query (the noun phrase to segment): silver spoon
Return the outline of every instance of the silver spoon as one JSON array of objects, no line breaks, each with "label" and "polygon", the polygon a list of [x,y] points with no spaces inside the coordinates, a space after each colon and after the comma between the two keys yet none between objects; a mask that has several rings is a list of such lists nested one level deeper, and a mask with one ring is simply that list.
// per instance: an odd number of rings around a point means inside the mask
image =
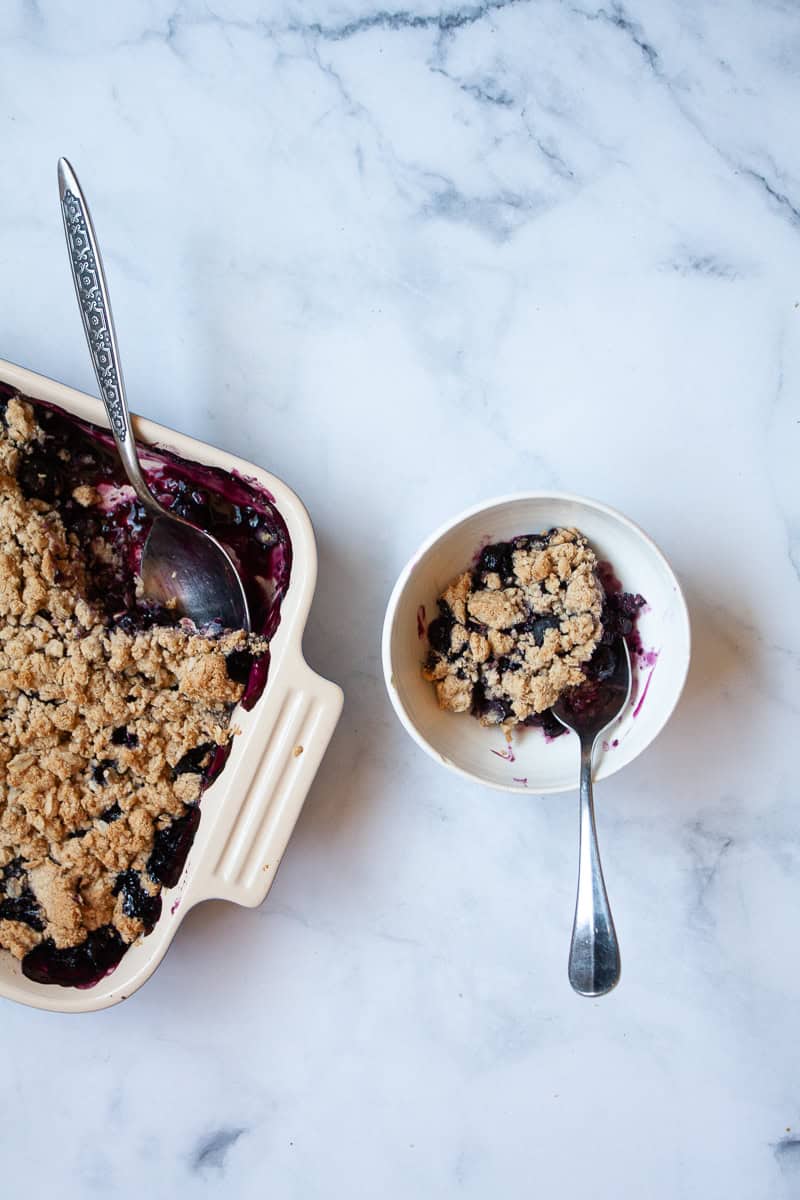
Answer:
[{"label": "silver spoon", "polygon": [[63,157],[58,162],[59,192],[72,272],[88,345],[98,384],[125,473],[140,502],[153,519],[142,553],[141,574],[145,596],[190,618],[199,629],[216,620],[225,628],[251,630],[250,616],[242,580],[228,552],[212,535],[163,507],[146,484],[138,457],[125,392],[109,297],[99,247],[86,200],[69,162]]},{"label": "silver spoon", "polygon": [[553,708],[553,713],[565,727],[576,733],[580,741],[580,839],[578,885],[568,968],[569,981],[575,991],[584,996],[601,996],[613,989],[620,979],[620,952],[603,876],[597,840],[594,812],[592,780],[593,755],[599,736],[623,711],[628,701],[631,687],[631,671],[630,656],[624,638],[614,643],[615,661],[613,673],[600,683],[584,685],[563,697]]}]

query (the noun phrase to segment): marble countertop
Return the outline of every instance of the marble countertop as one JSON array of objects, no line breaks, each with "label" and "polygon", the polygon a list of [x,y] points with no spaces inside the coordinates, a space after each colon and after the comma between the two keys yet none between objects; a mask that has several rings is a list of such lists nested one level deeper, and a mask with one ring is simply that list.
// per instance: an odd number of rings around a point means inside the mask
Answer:
[{"label": "marble countertop", "polygon": [[[5,1188],[27,1194],[44,1169],[70,1196],[519,1197],[777,1200],[800,1192],[799,1036],[800,796],[790,756],[798,726],[800,526],[800,152],[797,141],[800,17],[792,4],[487,0],[377,8],[368,0],[153,0],[132,6],[9,0],[0,13],[4,185],[0,205],[2,356],[91,391],[94,387],[67,264],[56,191],[56,157],[70,156],[88,193],[105,254],[131,401],[137,410],[273,469],[304,497],[317,527],[322,569],[305,648],[312,664],[345,687],[346,711],[267,902],[256,912],[212,903],[190,913],[158,975],[122,1007],[74,1019],[3,1004],[0,1043],[5,1100],[0,1149]],[[687,588],[696,645],[687,691],[670,725],[646,754],[598,791],[601,845],[625,963],[619,991],[596,1003],[572,995],[565,975],[576,871],[576,798],[494,795],[442,771],[411,743],[392,714],[380,674],[379,635],[386,598],[400,567],[425,534],[460,508],[496,493],[538,487],[578,491],[622,508],[661,543]]]}]

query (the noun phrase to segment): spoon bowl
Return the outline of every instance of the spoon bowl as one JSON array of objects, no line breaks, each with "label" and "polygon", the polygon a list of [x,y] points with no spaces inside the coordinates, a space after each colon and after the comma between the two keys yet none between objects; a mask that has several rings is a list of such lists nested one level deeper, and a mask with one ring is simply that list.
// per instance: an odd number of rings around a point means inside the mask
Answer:
[{"label": "spoon bowl", "polygon": [[145,597],[191,618],[198,629],[217,621],[223,628],[251,630],[247,600],[241,578],[230,555],[212,535],[180,518],[157,515],[154,519],[143,549],[140,570]]}]

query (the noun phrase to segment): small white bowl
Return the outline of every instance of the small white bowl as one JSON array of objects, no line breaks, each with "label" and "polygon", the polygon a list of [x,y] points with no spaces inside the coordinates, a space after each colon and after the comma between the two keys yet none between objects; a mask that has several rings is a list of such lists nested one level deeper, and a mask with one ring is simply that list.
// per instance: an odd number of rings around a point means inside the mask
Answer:
[{"label": "small white bowl", "polygon": [[620,720],[605,733],[603,747],[596,752],[594,777],[601,780],[627,765],[650,744],[668,721],[683,689],[690,660],[690,629],[686,603],[679,584],[664,555],[642,530],[622,514],[598,502],[563,493],[528,492],[494,499],[464,511],[432,534],[403,569],[389,600],[383,631],[382,655],[386,684],[396,712],[411,736],[435,759],[463,776],[497,789],[519,792],[550,793],[576,789],[578,776],[576,738],[568,734],[549,742],[538,727],[515,730],[509,745],[501,728],[485,728],[472,716],[439,710],[433,686],[422,678],[421,666],[429,648],[422,628],[437,612],[437,597],[452,578],[469,567],[481,546],[558,526],[575,526],[586,535],[600,560],[609,561],[625,590],[642,594],[648,602],[637,623],[644,649],[656,653],[655,666],[635,664],[632,698]]}]

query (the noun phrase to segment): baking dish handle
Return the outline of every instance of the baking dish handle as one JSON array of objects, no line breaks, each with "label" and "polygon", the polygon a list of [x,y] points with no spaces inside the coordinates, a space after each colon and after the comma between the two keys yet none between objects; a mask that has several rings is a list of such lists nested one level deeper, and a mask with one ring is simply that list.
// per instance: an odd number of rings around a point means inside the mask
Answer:
[{"label": "baking dish handle", "polygon": [[290,671],[279,693],[270,693],[269,738],[256,764],[246,769],[252,772],[249,786],[243,790],[239,806],[224,805],[215,823],[197,876],[186,891],[187,907],[206,899],[224,899],[249,907],[263,902],[341,713],[344,695],[338,686],[315,673],[304,661]]}]

